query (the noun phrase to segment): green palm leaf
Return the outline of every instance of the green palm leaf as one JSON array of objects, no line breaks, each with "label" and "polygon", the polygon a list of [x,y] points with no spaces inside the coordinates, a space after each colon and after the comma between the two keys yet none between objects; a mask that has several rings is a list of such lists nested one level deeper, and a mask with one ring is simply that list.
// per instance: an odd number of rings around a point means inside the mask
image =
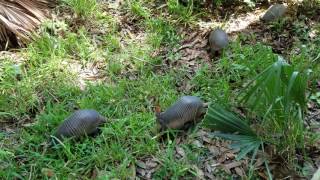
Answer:
[{"label": "green palm leaf", "polygon": [[262,144],[262,142],[251,128],[244,120],[237,116],[233,113],[227,110],[221,106],[216,104],[209,105],[208,111],[203,122],[203,125],[208,128],[218,131],[221,133],[213,133],[210,135],[234,141],[237,142],[231,145],[232,148],[239,148],[240,152],[237,157],[237,159],[241,159],[249,153],[258,151],[258,150]]}]

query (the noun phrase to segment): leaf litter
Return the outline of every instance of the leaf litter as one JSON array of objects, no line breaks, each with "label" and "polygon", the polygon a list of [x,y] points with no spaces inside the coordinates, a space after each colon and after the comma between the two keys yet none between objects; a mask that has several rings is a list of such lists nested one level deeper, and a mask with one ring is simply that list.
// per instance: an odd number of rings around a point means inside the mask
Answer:
[{"label": "leaf litter", "polygon": [[[239,161],[235,161],[238,151],[230,148],[230,142],[217,139],[209,138],[208,129],[201,129],[196,133],[196,137],[182,137],[178,138],[175,148],[175,158],[186,158],[186,153],[181,145],[191,142],[196,148],[204,149],[208,152],[202,162],[197,165],[192,165],[192,169],[197,173],[199,179],[219,179],[214,175],[222,170],[226,173],[232,175],[236,175],[239,177],[244,177],[249,168],[250,158],[245,158]],[[162,48],[154,52],[151,56],[163,56],[163,61],[161,71],[174,68],[179,69],[183,66],[187,68],[189,79],[200,68],[202,64],[206,64],[212,67],[212,61],[208,49],[208,40],[209,29],[190,29],[180,31],[185,37],[181,42],[179,47],[172,51],[181,55],[173,61],[166,55],[169,49]],[[294,21],[287,24],[281,33],[274,32],[270,26],[266,26],[258,22],[254,24],[241,23],[250,20],[250,22],[256,20],[252,14],[248,14],[248,16],[241,16],[243,22],[236,20],[229,23],[229,35],[236,36],[240,32],[248,35],[253,33],[258,35],[254,41],[245,40],[244,43],[253,44],[259,41],[266,43],[272,46],[275,52],[282,54],[286,53],[293,43],[292,39],[299,38],[292,36],[292,28]],[[118,12],[120,1],[114,1],[119,4],[107,3],[109,12],[119,17],[120,21],[121,31],[121,36],[128,36],[132,39],[143,40],[143,32],[135,23],[135,19],[127,15]],[[151,179],[156,171],[161,165],[161,161],[155,157],[146,157],[135,162],[135,176],[145,179]],[[88,65],[84,67],[75,62],[72,69],[78,71],[83,81],[88,80],[95,81],[106,78],[101,72],[102,67],[97,63]],[[320,151],[316,147],[320,147],[320,142],[317,142],[313,151],[313,164],[307,164],[314,172],[316,167],[320,167]],[[267,179],[267,175],[264,167],[263,155],[258,156],[254,166],[259,172],[259,176],[263,179]],[[102,27],[91,25],[90,31],[94,34],[98,33],[106,34]],[[42,173],[48,177],[54,176],[54,170],[43,168]],[[193,88],[189,83],[180,84],[180,89],[189,91]],[[279,167],[276,160],[275,163],[271,165],[270,170],[275,169]],[[318,116],[312,119],[312,123],[320,123]],[[250,26],[243,31],[237,26],[241,25]],[[92,178],[97,177],[97,170],[92,170]],[[309,117],[314,116],[319,112],[312,112]],[[102,42],[95,41],[98,46]],[[125,46],[125,42],[121,41],[122,45]],[[64,17],[70,16],[65,13]],[[11,59],[22,59],[15,57]],[[17,56],[14,52],[12,56]],[[82,22],[74,22],[81,24]],[[319,131],[319,128],[314,131]],[[288,172],[283,173],[288,175]]]}]

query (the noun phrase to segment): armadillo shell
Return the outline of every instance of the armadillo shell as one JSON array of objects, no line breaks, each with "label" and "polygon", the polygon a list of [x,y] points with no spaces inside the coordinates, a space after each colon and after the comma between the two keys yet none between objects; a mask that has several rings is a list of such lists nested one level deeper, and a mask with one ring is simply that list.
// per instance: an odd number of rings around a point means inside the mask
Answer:
[{"label": "armadillo shell", "polygon": [[63,137],[74,137],[78,138],[84,135],[89,135],[94,133],[98,130],[98,126],[104,123],[105,123],[105,121],[104,117],[100,115],[97,111],[93,110],[79,110],[75,112],[64,121],[58,128],[56,133],[55,134],[56,137],[60,139]]},{"label": "armadillo shell", "polygon": [[227,33],[221,29],[216,29],[210,33],[209,37],[209,41],[210,47],[212,51],[218,51],[224,48],[228,45],[228,41],[229,42]]},{"label": "armadillo shell", "polygon": [[170,107],[164,112],[159,115],[158,120],[164,130],[168,128],[173,129],[179,129],[183,127],[186,123],[193,121],[197,121],[200,116],[203,112],[204,107],[203,106],[204,104],[202,100],[197,97],[193,96],[183,96],[174,104]]},{"label": "armadillo shell", "polygon": [[281,4],[275,4],[271,6],[261,18],[261,20],[265,21],[267,22],[272,21],[276,19],[281,17],[282,16],[286,13],[286,9],[287,9],[285,5]]}]

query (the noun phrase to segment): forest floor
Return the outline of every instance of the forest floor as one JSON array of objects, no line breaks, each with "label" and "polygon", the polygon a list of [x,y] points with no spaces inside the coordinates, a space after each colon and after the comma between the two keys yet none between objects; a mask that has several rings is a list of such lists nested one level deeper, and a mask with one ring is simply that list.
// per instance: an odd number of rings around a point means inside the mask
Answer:
[{"label": "forest floor", "polygon": [[[159,105],[163,111],[183,95],[195,95],[207,102],[216,102],[237,107],[238,96],[246,84],[267,67],[276,61],[279,55],[300,69],[309,68],[313,62],[319,62],[320,52],[320,5],[297,6],[296,12],[290,12],[282,19],[269,23],[263,23],[259,19],[269,5],[257,4],[251,8],[246,3],[224,4],[214,7],[195,7],[186,6],[173,1],[100,1],[97,6],[73,7],[62,5],[55,9],[52,19],[43,25],[36,40],[23,49],[0,52],[0,81],[1,85],[0,114],[0,179],[195,179],[268,179],[268,173],[262,159],[257,158],[254,164],[250,164],[250,156],[240,160],[236,160],[239,150],[230,148],[230,142],[210,137],[210,130],[204,128],[199,124],[185,131],[173,133],[173,137],[159,138],[159,134],[155,132],[156,121],[154,107]],[[95,137],[88,137],[76,142],[71,140],[50,149],[47,145],[48,140],[62,121],[76,109],[96,109],[109,120],[101,129],[101,134]],[[318,137],[307,156],[302,158],[298,157],[296,167],[288,167],[283,159],[275,156],[269,158],[270,170],[275,179],[309,179],[320,165],[320,142]],[[320,70],[315,65],[312,69],[315,75],[310,83],[309,117],[306,126],[315,135],[319,134],[320,128],[319,112],[320,100],[318,75]],[[220,56],[212,57],[209,52],[208,35],[211,30],[219,26],[226,30],[230,38],[230,43]]]}]

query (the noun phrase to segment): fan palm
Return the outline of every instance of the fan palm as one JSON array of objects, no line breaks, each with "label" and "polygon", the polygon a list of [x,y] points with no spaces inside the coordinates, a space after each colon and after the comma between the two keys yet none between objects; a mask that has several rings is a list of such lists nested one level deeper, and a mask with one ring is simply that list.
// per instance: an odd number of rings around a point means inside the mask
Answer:
[{"label": "fan palm", "polygon": [[19,45],[23,45],[27,43],[31,38],[31,34],[39,25],[39,24],[45,20],[48,14],[47,12],[48,8],[53,6],[55,4],[55,0],[0,0],[0,50],[8,49],[6,48],[11,47],[15,47]]}]

